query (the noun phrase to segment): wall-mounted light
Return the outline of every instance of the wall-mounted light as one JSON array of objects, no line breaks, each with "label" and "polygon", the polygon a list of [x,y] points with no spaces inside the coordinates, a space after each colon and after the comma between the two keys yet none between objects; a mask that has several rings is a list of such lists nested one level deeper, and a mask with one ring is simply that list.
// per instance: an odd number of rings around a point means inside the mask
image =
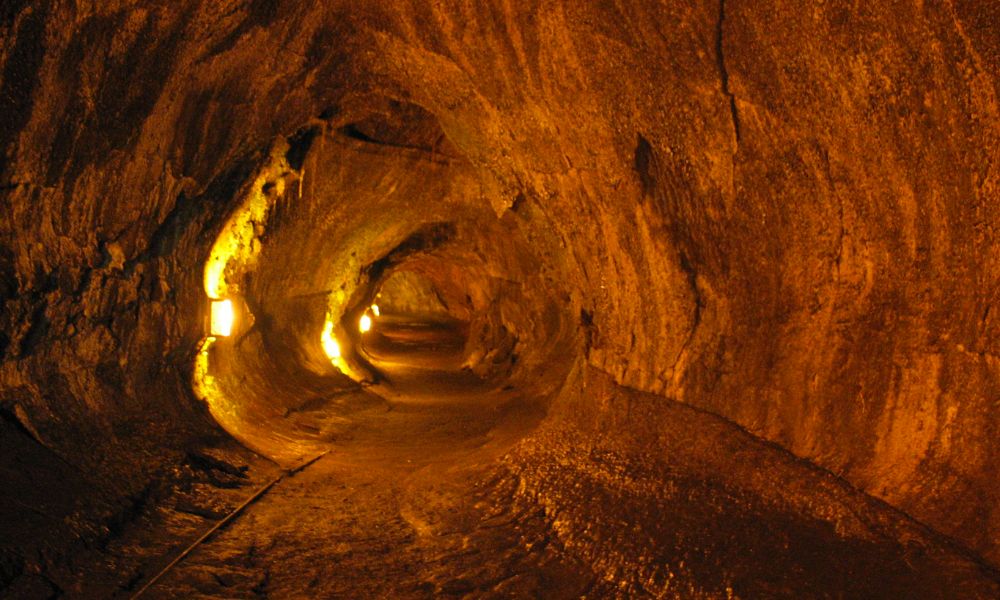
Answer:
[{"label": "wall-mounted light", "polygon": [[367,314],[363,314],[360,319],[359,324],[359,329],[362,334],[370,330],[372,326],[372,321],[371,317]]},{"label": "wall-mounted light", "polygon": [[378,305],[376,304],[372,304],[370,308],[372,312],[376,317],[380,316],[380,309]]},{"label": "wall-mounted light", "polygon": [[321,344],[325,354],[332,362],[341,357],[341,349],[339,344],[333,335],[333,322],[327,319],[321,337]]},{"label": "wall-mounted light", "polygon": [[229,299],[213,300],[211,302],[211,312],[210,335],[226,337],[230,335],[235,321],[235,315],[232,301]]}]

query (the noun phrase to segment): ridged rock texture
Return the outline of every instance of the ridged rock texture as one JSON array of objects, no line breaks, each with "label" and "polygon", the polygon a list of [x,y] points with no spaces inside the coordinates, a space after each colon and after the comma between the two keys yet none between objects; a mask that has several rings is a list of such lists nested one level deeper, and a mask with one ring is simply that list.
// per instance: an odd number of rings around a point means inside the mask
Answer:
[{"label": "ridged rock texture", "polygon": [[[573,476],[546,471],[541,456],[570,469],[567,427],[578,427],[620,451],[667,461],[670,448],[654,427],[683,405],[728,421],[944,535],[994,567],[1000,565],[1000,194],[1000,5],[984,0],[801,3],[788,1],[340,0],[44,1],[13,1],[0,6],[0,401],[4,442],[2,493],[6,524],[32,505],[59,518],[38,518],[32,543],[6,544],[0,584],[55,560],[66,540],[104,540],[193,443],[225,437],[190,384],[207,316],[203,269],[219,231],[256,180],[274,202],[255,268],[240,284],[256,328],[229,362],[227,388],[236,420],[264,412],[276,423],[328,372],[319,342],[326,311],[373,301],[372,279],[394,271],[412,303],[468,320],[471,369],[553,393],[542,432],[514,452],[536,454],[516,469],[540,502],[549,502],[545,487]],[[372,400],[345,409],[326,434],[379,404]],[[598,558],[601,544],[562,530]],[[274,449],[284,430],[249,447]]]}]

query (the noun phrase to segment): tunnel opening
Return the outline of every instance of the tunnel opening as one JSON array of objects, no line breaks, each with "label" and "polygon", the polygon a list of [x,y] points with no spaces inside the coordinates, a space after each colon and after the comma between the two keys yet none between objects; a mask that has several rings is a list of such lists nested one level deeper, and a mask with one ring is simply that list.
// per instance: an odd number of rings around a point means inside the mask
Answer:
[{"label": "tunnel opening", "polygon": [[[428,278],[415,269],[407,269],[404,264],[385,276],[377,285],[372,302],[365,311],[358,329],[358,349],[376,366],[399,361],[405,353],[413,358],[408,362],[416,367],[429,362],[448,365],[452,368],[460,368],[464,360],[472,308],[470,295],[461,291],[465,304],[461,305],[450,299]],[[459,282],[453,289],[463,289]]]},{"label": "tunnel opening", "polygon": [[205,264],[205,291],[212,316],[194,371],[196,395],[205,399],[214,418],[231,434],[252,449],[283,464],[293,464],[319,452],[366,441],[413,453],[434,446],[444,456],[466,445],[501,452],[537,425],[575,360],[576,327],[552,286],[539,286],[531,297],[519,283],[537,281],[539,257],[516,219],[504,218],[463,191],[482,174],[457,154],[425,111],[403,108],[409,120],[370,114],[347,127],[305,128],[288,143],[278,141],[249,183],[240,190],[243,198],[222,228]]}]

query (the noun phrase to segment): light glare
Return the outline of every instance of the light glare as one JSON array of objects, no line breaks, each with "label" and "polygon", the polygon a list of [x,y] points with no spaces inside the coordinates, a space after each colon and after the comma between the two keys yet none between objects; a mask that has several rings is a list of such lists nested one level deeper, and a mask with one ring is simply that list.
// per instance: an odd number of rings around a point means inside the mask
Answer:
[{"label": "light glare", "polygon": [[360,333],[364,333],[370,330],[372,325],[372,321],[370,317],[366,313],[360,318],[359,325]]},{"label": "light glare", "polygon": [[333,336],[333,322],[328,320],[325,325],[321,338],[322,347],[327,357],[332,361],[341,358],[341,351],[340,346],[336,339]]},{"label": "light glare", "polygon": [[232,301],[228,299],[222,300],[213,300],[211,304],[211,335],[216,336],[228,336],[231,334],[233,325],[235,320],[235,316]]},{"label": "light glare", "polygon": [[372,304],[371,306],[371,310],[373,314],[377,317],[380,316],[380,310],[378,305],[376,304]]}]

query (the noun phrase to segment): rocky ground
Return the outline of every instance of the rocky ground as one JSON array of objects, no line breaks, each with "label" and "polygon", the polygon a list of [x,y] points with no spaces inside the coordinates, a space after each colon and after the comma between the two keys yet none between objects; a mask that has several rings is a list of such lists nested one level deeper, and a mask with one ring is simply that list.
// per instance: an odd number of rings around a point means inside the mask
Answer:
[{"label": "rocky ground", "polygon": [[[615,597],[736,598],[994,598],[1000,591],[1000,575],[896,511],[854,491],[840,481],[710,415],[672,404],[664,421],[644,420],[641,394],[628,399],[636,419],[658,428],[670,451],[662,457],[629,450],[627,435],[611,429],[644,427],[628,422],[544,428],[510,451],[498,423],[517,405],[517,390],[487,389],[466,371],[433,369],[451,365],[448,344],[420,347],[410,329],[405,343],[379,355],[395,386],[394,419],[372,423],[331,444],[330,453],[302,471],[283,479],[229,526],[203,544],[147,592],[148,598],[602,598]],[[181,546],[176,541],[206,529],[232,505],[220,500],[215,510],[177,499],[168,519],[139,521],[125,534],[144,541],[118,542],[109,548],[123,581],[91,579],[68,595],[127,597]],[[220,487],[246,496],[278,470],[258,465],[251,477],[222,463],[195,457],[193,462],[213,477],[244,484]],[[610,402],[608,385],[596,373],[586,387],[592,396]],[[144,563],[139,572],[126,567]]]}]

